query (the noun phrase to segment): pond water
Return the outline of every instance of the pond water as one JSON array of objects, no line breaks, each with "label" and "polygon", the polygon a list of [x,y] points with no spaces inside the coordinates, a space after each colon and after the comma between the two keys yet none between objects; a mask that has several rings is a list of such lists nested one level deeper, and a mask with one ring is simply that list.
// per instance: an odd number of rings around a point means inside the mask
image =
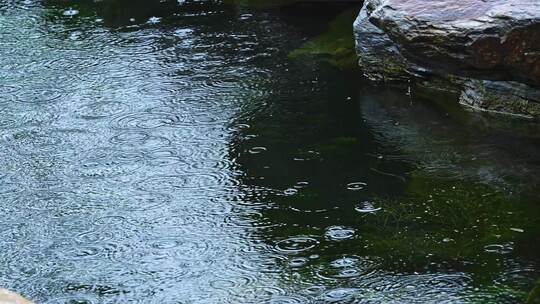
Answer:
[{"label": "pond water", "polygon": [[290,59],[289,53],[323,31],[328,20],[303,9],[292,11],[253,9],[209,1],[150,2],[140,1],[7,1],[0,2],[0,189],[0,286],[17,291],[39,303],[514,303],[524,301],[540,275],[540,129],[537,124],[469,113],[446,102],[443,95],[365,84],[357,71],[343,71],[315,58]]}]

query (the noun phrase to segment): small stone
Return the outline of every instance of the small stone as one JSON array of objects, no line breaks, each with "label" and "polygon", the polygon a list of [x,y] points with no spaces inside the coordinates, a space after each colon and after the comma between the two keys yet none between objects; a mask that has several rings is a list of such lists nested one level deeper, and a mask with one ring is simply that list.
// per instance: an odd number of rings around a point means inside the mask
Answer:
[{"label": "small stone", "polygon": [[31,304],[33,303],[23,297],[13,292],[4,289],[0,289],[0,303],[3,304]]}]

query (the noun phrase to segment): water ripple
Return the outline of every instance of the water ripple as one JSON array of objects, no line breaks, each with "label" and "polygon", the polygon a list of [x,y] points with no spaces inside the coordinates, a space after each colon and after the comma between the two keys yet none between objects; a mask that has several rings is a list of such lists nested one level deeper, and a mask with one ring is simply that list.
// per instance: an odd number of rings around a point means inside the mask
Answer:
[{"label": "water ripple", "polygon": [[336,241],[351,239],[355,237],[356,233],[355,229],[347,227],[339,226],[331,226],[326,229],[325,235],[329,240]]},{"label": "water ripple", "polygon": [[142,165],[141,161],[143,158],[142,154],[130,152],[118,151],[103,149],[97,149],[87,152],[86,154],[78,163],[71,168],[71,174],[79,177],[96,179],[107,178],[118,176],[124,176],[132,173],[138,170]]},{"label": "water ripple", "polygon": [[56,133],[46,132],[36,130],[32,131],[28,131],[22,131],[14,133],[10,136],[4,138],[8,143],[16,147],[16,149],[20,154],[27,155],[39,153],[46,153],[50,155],[60,154],[63,153],[56,148],[65,145],[63,137]]},{"label": "water ripple", "polygon": [[[394,227],[392,209],[382,212],[372,193],[400,197],[404,189],[385,184],[384,174],[373,175],[364,161],[411,167],[401,162],[402,145],[392,146],[363,124],[355,138],[342,136],[359,127],[355,109],[347,105],[326,102],[344,99],[343,93],[358,94],[357,84],[350,90],[344,76],[313,61],[308,68],[285,55],[307,37],[302,28],[267,10],[238,9],[218,1],[62,1],[0,0],[0,131],[0,208],[3,222],[0,231],[0,285],[27,295],[36,303],[324,303],[502,302],[510,292],[527,290],[538,277],[538,265],[527,265],[529,257],[517,255],[522,239],[506,240],[505,236],[479,246],[479,254],[490,259],[488,287],[478,291],[472,275],[454,270],[439,271],[446,263],[430,265],[430,271],[403,263],[396,266],[379,257],[376,238]],[[396,238],[425,227],[400,226]],[[533,231],[526,226],[518,237],[527,238]],[[479,269],[484,267],[474,264],[466,269]],[[370,225],[379,219],[384,225]],[[447,264],[460,266],[459,260]],[[362,106],[364,116],[370,109]]]},{"label": "water ripple", "polygon": [[286,253],[290,254],[294,254],[310,250],[317,246],[320,243],[314,238],[306,236],[298,236],[282,240],[276,243],[275,247],[278,252]]},{"label": "water ripple", "polygon": [[143,112],[139,113],[133,113],[121,115],[115,119],[112,123],[112,127],[119,129],[143,129],[147,130],[154,129],[162,127],[173,127],[189,121],[189,114],[177,114],[170,112]]},{"label": "water ripple", "polygon": [[87,119],[95,119],[106,118],[124,112],[128,109],[128,105],[124,103],[116,101],[98,101],[96,102],[88,103],[78,108],[75,112],[77,114],[82,118]]},{"label": "water ripple", "polygon": [[358,277],[363,276],[368,276],[371,271],[378,269],[379,263],[375,261],[365,258],[361,257],[356,257],[352,256],[350,257],[343,257],[330,262],[328,266],[325,265],[322,269],[317,272],[319,276],[324,279],[349,279]]}]

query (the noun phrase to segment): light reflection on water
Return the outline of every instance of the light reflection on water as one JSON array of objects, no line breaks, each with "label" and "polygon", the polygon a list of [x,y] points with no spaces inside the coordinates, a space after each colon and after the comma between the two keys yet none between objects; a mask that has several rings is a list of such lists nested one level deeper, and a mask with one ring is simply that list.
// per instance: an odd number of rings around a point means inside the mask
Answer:
[{"label": "light reflection on water", "polygon": [[[408,115],[375,100],[371,91],[358,91],[355,78],[311,62],[309,67],[286,61],[285,53],[305,35],[275,15],[259,11],[248,14],[223,5],[187,1],[173,14],[161,15],[154,5],[131,11],[134,21],[125,16],[95,15],[92,4],[80,7],[17,1],[0,3],[0,141],[0,205],[3,221],[0,243],[0,285],[22,293],[40,303],[235,303],[478,302],[516,302],[539,274],[538,256],[513,253],[514,242],[481,244],[479,251],[487,256],[468,261],[475,253],[452,260],[443,254],[426,252],[423,261],[412,260],[420,253],[407,251],[409,247],[383,251],[394,240],[387,233],[403,234],[407,243],[419,231],[445,231],[443,227],[415,228],[424,214],[410,207],[415,218],[397,230],[374,230],[370,221],[384,218],[394,226],[392,203],[377,201],[385,197],[395,199],[407,194],[410,177],[420,168],[464,176],[507,188],[506,177],[519,178],[523,166],[535,173],[534,158],[509,159],[499,143],[469,140],[425,150],[415,121],[408,121]],[[474,166],[452,159],[480,152],[497,160]],[[457,131],[434,127],[429,119],[420,121],[434,128],[437,139]],[[534,250],[529,233],[521,242],[527,253]],[[472,151],[457,150],[473,142]],[[394,91],[387,99],[406,96]],[[529,206],[518,206],[516,211],[531,210]],[[500,159],[513,166],[497,166]],[[395,123],[400,118],[406,123],[404,128]],[[439,246],[449,236],[440,235]],[[434,190],[435,198],[447,198]],[[452,185],[442,184],[442,193]],[[414,110],[430,112],[429,107]]]}]

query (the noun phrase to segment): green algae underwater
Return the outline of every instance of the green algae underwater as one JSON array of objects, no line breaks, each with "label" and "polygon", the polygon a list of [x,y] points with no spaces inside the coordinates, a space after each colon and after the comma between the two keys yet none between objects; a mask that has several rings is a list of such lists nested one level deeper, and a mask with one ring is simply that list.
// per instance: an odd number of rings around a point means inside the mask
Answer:
[{"label": "green algae underwater", "polygon": [[[270,243],[293,236],[300,237],[297,253],[292,245],[290,250],[295,252],[284,266],[299,276],[298,281],[318,281],[321,277],[333,279],[338,286],[340,280],[347,281],[347,286],[370,289],[363,285],[375,273],[382,272],[404,289],[416,287],[415,283],[403,283],[416,276],[440,274],[452,275],[459,274],[464,286],[462,297],[451,301],[481,303],[531,302],[536,293],[532,291],[538,275],[536,267],[540,250],[540,207],[538,203],[538,180],[524,169],[507,167],[514,151],[485,151],[486,147],[493,148],[492,137],[509,136],[504,134],[520,123],[512,120],[493,124],[486,123],[486,117],[460,109],[439,108],[438,104],[419,95],[411,100],[404,89],[384,88],[389,93],[379,94],[381,88],[358,89],[353,82],[342,86],[343,93],[325,92],[343,109],[330,115],[318,116],[319,111],[328,111],[329,104],[309,98],[307,92],[292,105],[283,105],[282,112],[272,113],[271,118],[259,117],[251,122],[249,145],[266,147],[265,155],[255,154],[237,158],[246,170],[246,182],[263,189],[279,189],[283,191],[264,196],[261,201],[272,202],[262,213],[272,223],[258,233]],[[321,243],[317,250],[302,251],[303,238]],[[439,282],[443,294],[458,286],[441,278]],[[336,266],[333,273],[327,274],[336,256],[341,257],[346,265]],[[386,300],[400,299],[405,302],[415,302],[404,293],[399,296],[389,294]],[[538,141],[533,124],[524,140]],[[290,120],[300,120],[306,125],[299,130],[293,129]],[[478,130],[472,137],[465,132],[472,123]],[[332,80],[318,78],[318,83],[323,86]],[[360,296],[369,299],[378,297],[370,293]],[[301,108],[313,108],[307,113],[299,114]],[[529,157],[527,152],[515,157]],[[348,82],[335,74],[338,81]],[[442,295],[437,301],[449,300]],[[316,261],[310,260],[315,251]],[[278,130],[289,130],[285,135]]]},{"label": "green algae underwater", "polygon": [[[455,90],[446,92],[431,88],[423,83],[413,84],[413,91],[398,84],[379,85],[368,89],[349,82],[348,93],[341,94],[339,105],[350,108],[352,104],[359,103],[359,109],[353,107],[352,112],[362,112],[362,106],[369,109],[362,114],[364,123],[378,132],[381,139],[393,146],[391,159],[406,160],[406,165],[386,164],[388,156],[364,151],[365,137],[351,134],[356,122],[351,122],[346,136],[330,137],[328,142],[320,143],[325,137],[315,135],[317,142],[303,148],[297,159],[303,161],[317,159],[335,163],[336,169],[327,169],[326,184],[338,181],[343,169],[337,162],[355,157],[350,154],[366,154],[377,160],[359,160],[357,156],[354,162],[368,163],[366,170],[387,178],[383,185],[368,196],[359,196],[328,194],[320,181],[318,187],[297,186],[293,196],[279,194],[274,199],[279,206],[267,212],[276,217],[276,222],[287,222],[282,228],[271,229],[284,238],[288,235],[317,235],[337,219],[350,243],[346,245],[327,244],[320,256],[352,255],[374,257],[379,268],[392,272],[418,273],[444,270],[466,273],[470,276],[474,291],[483,296],[463,297],[473,302],[520,302],[533,303],[538,297],[534,282],[538,275],[533,266],[523,273],[524,284],[500,277],[509,267],[509,261],[502,257],[515,255],[516,259],[510,263],[518,263],[521,258],[538,262],[540,247],[540,188],[536,177],[527,182],[528,175],[517,177],[524,172],[502,172],[500,177],[484,176],[499,158],[513,157],[479,150],[486,144],[479,140],[482,136],[507,138],[515,131],[525,141],[538,142],[538,124],[505,117],[497,117],[469,112],[458,105]],[[309,59],[347,73],[347,77],[358,77],[352,29],[351,25],[358,12],[357,8],[346,8],[328,23],[326,31],[313,37],[288,54],[288,59],[310,66]],[[283,135],[276,131],[270,131],[265,125],[259,135],[278,145],[286,145]],[[307,115],[299,119],[307,124],[322,123],[318,134],[325,134],[324,129],[331,128],[331,122]],[[335,210],[347,206],[351,213],[344,216],[343,211],[328,215],[328,200],[334,200]],[[312,219],[298,220],[285,213],[291,210],[307,212]],[[313,265],[309,271],[302,271],[302,275],[313,276],[318,265]],[[380,101],[375,113],[371,113],[374,98]],[[479,134],[467,135],[467,128],[477,129]],[[338,192],[347,187],[347,180],[341,180],[342,189],[332,189]],[[269,182],[255,182],[259,186],[267,187]],[[445,127],[432,127],[429,123],[437,125],[447,123]],[[397,168],[410,166],[403,171],[394,172]],[[368,183],[360,182],[360,188],[367,188]],[[388,91],[379,96],[377,89]],[[314,106],[311,99],[304,107]],[[423,121],[426,115],[435,121]],[[317,151],[317,156],[310,155],[310,151]],[[292,170],[281,165],[281,170]],[[260,144],[268,147],[268,141]],[[359,275],[353,271],[351,277]],[[320,212],[325,216],[314,215]]]}]

